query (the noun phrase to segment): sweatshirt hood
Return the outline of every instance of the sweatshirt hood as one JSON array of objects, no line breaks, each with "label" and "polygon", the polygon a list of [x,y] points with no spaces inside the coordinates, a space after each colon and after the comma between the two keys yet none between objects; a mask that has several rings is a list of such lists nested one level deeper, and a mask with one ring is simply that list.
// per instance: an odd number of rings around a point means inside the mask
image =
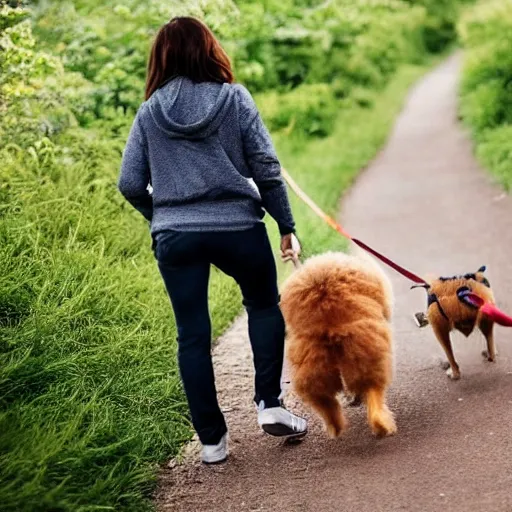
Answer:
[{"label": "sweatshirt hood", "polygon": [[233,88],[227,83],[222,84],[213,82],[196,83],[185,77],[177,77],[166,83],[155,92],[148,101],[149,110],[154,121],[160,130],[173,138],[187,138],[194,139],[207,137],[217,130],[233,101]]}]

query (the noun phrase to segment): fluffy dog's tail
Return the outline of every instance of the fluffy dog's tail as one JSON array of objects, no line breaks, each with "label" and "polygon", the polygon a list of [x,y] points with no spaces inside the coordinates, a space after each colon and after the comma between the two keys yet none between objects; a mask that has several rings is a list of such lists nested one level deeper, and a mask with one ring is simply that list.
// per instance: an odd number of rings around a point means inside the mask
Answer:
[{"label": "fluffy dog's tail", "polygon": [[375,435],[381,437],[394,434],[396,431],[396,425],[392,414],[386,406],[385,402],[384,389],[370,388],[366,393],[365,397],[367,408],[368,422]]}]

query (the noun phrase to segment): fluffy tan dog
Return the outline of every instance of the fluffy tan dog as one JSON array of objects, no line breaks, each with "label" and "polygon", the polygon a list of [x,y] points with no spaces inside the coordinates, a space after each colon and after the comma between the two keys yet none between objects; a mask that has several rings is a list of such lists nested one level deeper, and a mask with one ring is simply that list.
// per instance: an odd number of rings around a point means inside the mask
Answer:
[{"label": "fluffy tan dog", "polygon": [[286,350],[291,372],[292,386],[300,398],[320,415],[330,437],[339,437],[347,426],[337,394],[342,392],[366,403],[369,425],[376,436],[393,435],[397,430],[392,414],[387,407],[385,395],[392,378],[392,335],[390,325],[392,305],[392,291],[390,283],[384,273],[371,257],[358,252],[357,256],[340,253],[328,253],[310,258],[284,284],[281,297],[281,305],[287,328],[287,341]]}]

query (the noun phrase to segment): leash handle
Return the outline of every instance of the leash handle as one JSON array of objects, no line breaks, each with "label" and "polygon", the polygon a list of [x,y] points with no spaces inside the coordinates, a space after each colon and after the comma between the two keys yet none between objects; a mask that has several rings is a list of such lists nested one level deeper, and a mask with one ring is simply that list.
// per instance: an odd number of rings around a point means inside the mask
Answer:
[{"label": "leash handle", "polygon": [[293,263],[295,268],[298,269],[301,265],[300,258],[301,250],[301,246],[295,234],[291,233],[291,249],[288,249],[284,255],[282,255],[282,259],[285,263],[289,261]]},{"label": "leash handle", "polygon": [[291,261],[296,269],[298,269],[303,265],[300,261],[299,255],[295,253],[292,254],[290,250],[289,252],[291,253],[281,258],[284,263]]},{"label": "leash handle", "polygon": [[300,259],[299,259],[301,251],[301,247],[300,243],[295,235],[295,234],[292,233],[291,238],[293,255],[292,258],[293,263],[296,269],[298,269],[301,265]]}]

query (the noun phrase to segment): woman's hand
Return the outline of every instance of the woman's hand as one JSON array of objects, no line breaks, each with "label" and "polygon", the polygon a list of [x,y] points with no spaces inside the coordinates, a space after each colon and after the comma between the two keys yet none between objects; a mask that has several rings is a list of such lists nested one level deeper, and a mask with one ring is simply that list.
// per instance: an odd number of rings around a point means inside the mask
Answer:
[{"label": "woman's hand", "polygon": [[280,243],[281,253],[281,257],[283,262],[287,262],[291,260],[297,260],[300,255],[301,251],[301,247],[299,241],[293,233],[292,233],[281,236],[281,245]]}]

